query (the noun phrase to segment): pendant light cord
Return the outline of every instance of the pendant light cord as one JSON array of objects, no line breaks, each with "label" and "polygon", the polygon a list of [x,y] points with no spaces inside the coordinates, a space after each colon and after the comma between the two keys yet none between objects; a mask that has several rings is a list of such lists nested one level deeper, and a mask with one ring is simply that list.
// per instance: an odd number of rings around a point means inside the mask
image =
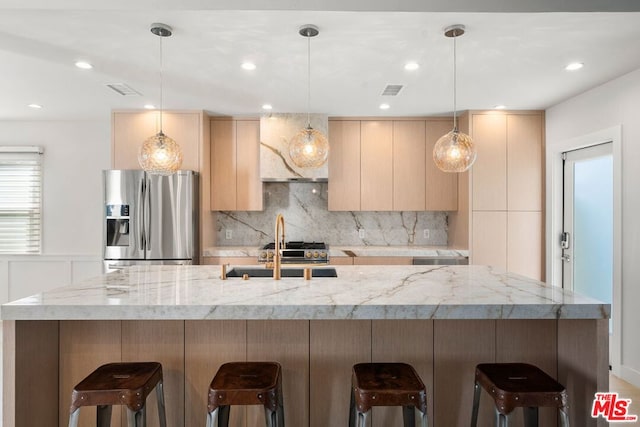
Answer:
[{"label": "pendant light cord", "polygon": [[160,41],[160,55],[159,53],[160,60],[160,115],[159,119],[160,127],[160,133],[162,133],[162,123],[163,101],[163,58],[162,51],[163,53],[162,45],[162,41],[163,37],[161,36],[159,37]]},{"label": "pendant light cord", "polygon": [[307,33],[308,49],[308,101],[307,110],[308,114],[307,115],[308,127],[312,127],[310,125],[310,118],[311,84],[311,68],[310,47],[310,41],[311,37],[309,33]]},{"label": "pendant light cord", "polygon": [[456,41],[457,35],[454,35],[453,40],[453,110],[454,128],[454,132],[458,132],[457,121],[457,117],[456,100],[457,96],[456,79]]}]

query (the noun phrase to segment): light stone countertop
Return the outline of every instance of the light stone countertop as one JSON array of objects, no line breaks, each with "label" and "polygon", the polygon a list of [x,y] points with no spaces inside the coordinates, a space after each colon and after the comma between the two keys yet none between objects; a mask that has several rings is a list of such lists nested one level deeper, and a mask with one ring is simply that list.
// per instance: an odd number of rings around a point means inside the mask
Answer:
[{"label": "light stone countertop", "polygon": [[270,278],[252,278],[246,281],[239,278],[220,279],[221,266],[136,266],[5,304],[1,308],[1,319],[13,320],[208,319],[602,319],[610,316],[610,305],[521,276],[484,266],[335,266],[338,278],[314,278],[308,282],[300,278],[284,278],[278,282]]},{"label": "light stone countertop", "polygon": [[[353,253],[356,257],[379,256],[386,256],[391,257],[395,256],[410,257],[439,257],[462,256],[468,256],[468,250],[453,249],[445,246],[337,246],[329,245],[329,257],[349,256],[346,251]],[[260,250],[258,247],[237,246],[218,246],[206,248],[203,253],[204,257],[258,257]]]}]

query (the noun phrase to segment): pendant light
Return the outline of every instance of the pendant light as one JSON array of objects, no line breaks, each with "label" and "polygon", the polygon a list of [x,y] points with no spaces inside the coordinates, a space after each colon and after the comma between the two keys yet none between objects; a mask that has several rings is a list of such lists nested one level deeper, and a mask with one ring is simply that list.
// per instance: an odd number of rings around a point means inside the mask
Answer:
[{"label": "pendant light", "polygon": [[160,100],[159,123],[159,132],[145,140],[140,147],[138,155],[138,160],[142,169],[149,173],[159,175],[170,175],[176,172],[180,168],[183,158],[180,146],[171,138],[163,133],[162,126],[162,116],[163,112],[162,105],[163,100],[162,73],[162,38],[172,36],[172,29],[167,25],[159,23],[153,23],[150,29],[154,35],[159,36],[160,44]]},{"label": "pendant light", "polygon": [[456,25],[446,28],[444,34],[446,37],[453,38],[453,117],[454,121],[453,130],[441,137],[436,143],[433,150],[433,158],[438,168],[445,172],[463,172],[469,169],[475,161],[477,153],[474,145],[470,136],[459,131],[457,126],[456,95],[456,38],[464,34],[466,28],[462,25]]},{"label": "pendant light", "polygon": [[321,166],[327,161],[329,149],[329,144],[325,135],[321,132],[311,127],[310,120],[311,76],[311,69],[310,40],[319,34],[318,28],[313,25],[305,25],[299,29],[299,34],[307,38],[308,49],[308,94],[307,117],[307,126],[299,131],[291,140],[289,144],[289,155],[295,165],[301,168],[316,168]]}]

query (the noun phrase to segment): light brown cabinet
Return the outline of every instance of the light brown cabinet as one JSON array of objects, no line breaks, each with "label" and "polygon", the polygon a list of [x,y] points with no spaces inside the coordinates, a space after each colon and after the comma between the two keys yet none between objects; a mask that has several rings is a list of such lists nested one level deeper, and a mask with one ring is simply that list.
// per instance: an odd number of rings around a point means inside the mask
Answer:
[{"label": "light brown cabinet", "polygon": [[211,210],[230,211],[258,211],[263,209],[262,183],[259,174],[260,124],[258,120],[212,119],[210,123],[211,139]]},{"label": "light brown cabinet", "polygon": [[470,171],[468,181],[459,183],[459,205],[469,203],[469,217],[460,211],[450,215],[449,222],[450,245],[458,247],[470,247],[470,263],[491,265],[540,280],[544,277],[543,261],[544,257],[543,187],[544,113],[539,111],[524,111],[502,112],[491,111],[487,112],[470,112],[461,119],[461,130],[471,135],[478,150],[478,157]]},{"label": "light brown cabinet", "polygon": [[361,126],[361,157],[360,161],[361,167],[361,198],[360,203],[362,211],[393,211],[393,123],[389,121],[362,121]]},{"label": "light brown cabinet", "polygon": [[361,172],[360,163],[360,135],[361,125],[359,120],[331,120],[329,124],[330,145],[328,170],[330,178],[329,182],[328,201],[329,210],[338,211],[360,211],[360,203]]},{"label": "light brown cabinet", "polygon": [[451,130],[451,121],[447,119],[430,119],[363,120],[353,119],[334,119],[330,121],[331,151],[329,161],[329,193],[328,206],[331,211],[394,211],[457,210],[457,175],[440,172],[431,159],[434,142],[442,135]]},{"label": "light brown cabinet", "polygon": [[[138,161],[138,150],[144,141],[159,132],[159,112],[151,111],[113,111],[112,116],[112,169],[140,169]],[[200,171],[200,155],[202,143],[203,119],[203,112],[183,112],[163,111],[162,116],[162,131],[178,143],[183,153],[183,163],[180,169],[187,170]]]}]

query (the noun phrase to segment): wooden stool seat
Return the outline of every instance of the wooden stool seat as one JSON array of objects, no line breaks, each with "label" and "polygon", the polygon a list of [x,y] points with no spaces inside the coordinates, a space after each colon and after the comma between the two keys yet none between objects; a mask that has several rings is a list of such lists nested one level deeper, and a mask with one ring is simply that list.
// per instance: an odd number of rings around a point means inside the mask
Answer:
[{"label": "wooden stool seat", "polygon": [[415,410],[420,411],[422,426],[427,427],[427,412],[426,389],[422,381],[412,366],[404,363],[361,363],[353,366],[349,427],[360,426],[364,427],[371,408],[375,406],[403,406],[404,425],[414,427],[415,419]]},{"label": "wooden stool seat", "polygon": [[155,388],[157,392],[159,417],[161,426],[166,427],[166,420],[162,382],[163,378],[161,363],[155,362],[129,362],[125,363],[113,363],[102,365],[91,373],[73,388],[70,409],[70,427],[77,425],[80,408],[84,406],[98,406],[97,426],[109,426],[111,415],[111,405],[124,405],[127,409],[129,426],[146,426],[146,400],[151,391]]},{"label": "wooden stool seat", "polygon": [[221,365],[210,385],[208,397],[208,417],[207,426],[212,427],[216,425],[228,427],[230,405],[264,405],[267,427],[284,427],[284,419],[282,389],[281,366],[276,362],[232,362]]},{"label": "wooden stool seat", "polygon": [[472,426],[476,426],[480,392],[480,387],[484,388],[494,401],[496,414],[496,425],[507,425],[510,415],[515,408],[522,407],[525,412],[525,421],[527,425],[538,425],[538,407],[553,407],[558,408],[561,418],[561,426],[568,426],[567,403],[567,394],[564,386],[536,366],[523,363],[492,363],[476,365],[475,378],[474,399],[472,415]]}]

